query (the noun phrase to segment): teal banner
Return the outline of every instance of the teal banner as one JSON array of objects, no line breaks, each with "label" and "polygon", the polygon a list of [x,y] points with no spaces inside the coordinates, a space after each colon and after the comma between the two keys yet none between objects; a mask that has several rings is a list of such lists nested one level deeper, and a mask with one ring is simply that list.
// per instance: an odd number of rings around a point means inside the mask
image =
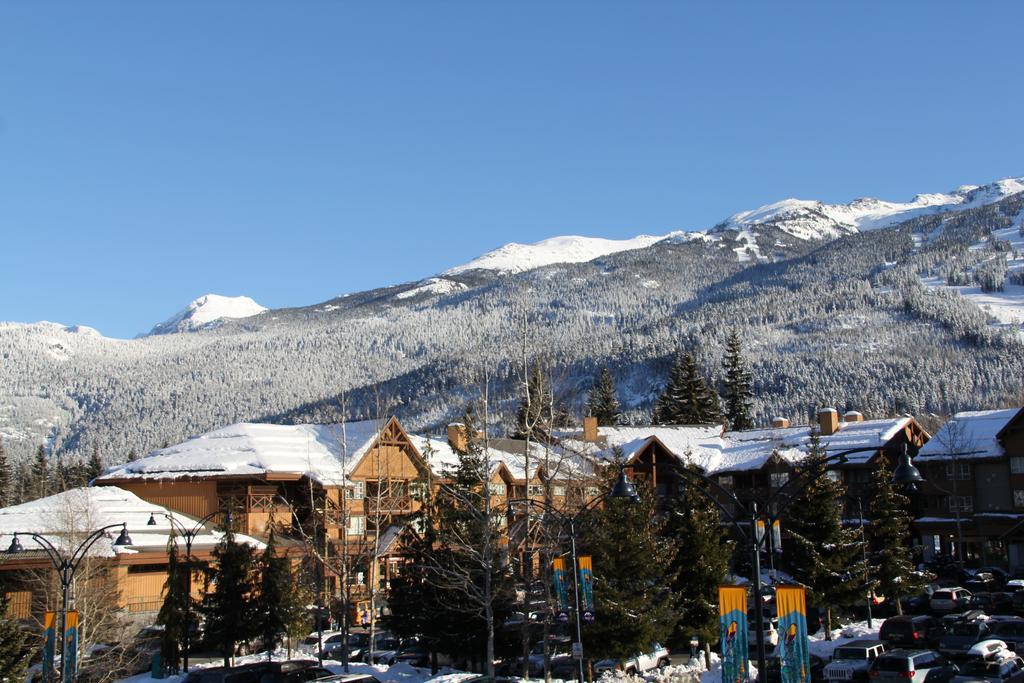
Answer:
[{"label": "teal banner", "polygon": [[44,616],[44,645],[42,665],[42,682],[49,683],[53,678],[54,668],[56,629],[56,612],[46,612]]},{"label": "teal banner", "polygon": [[569,608],[567,586],[565,562],[564,558],[557,558],[552,561],[552,572],[555,594],[558,604],[558,608],[559,612],[567,612]]},{"label": "teal banner", "polygon": [[810,683],[810,668],[806,612],[806,603],[805,588],[797,586],[778,586],[776,592],[776,601],[779,617],[779,642],[778,649],[781,671],[781,683]]},{"label": "teal banner", "polygon": [[746,683],[749,677],[748,633],[747,618],[747,592],[745,587],[733,586],[721,586],[719,590],[721,654],[722,658],[722,683]]},{"label": "teal banner", "polygon": [[77,677],[79,615],[78,611],[69,611],[66,615],[66,630],[64,636],[64,644],[62,652],[62,683],[74,683]]}]

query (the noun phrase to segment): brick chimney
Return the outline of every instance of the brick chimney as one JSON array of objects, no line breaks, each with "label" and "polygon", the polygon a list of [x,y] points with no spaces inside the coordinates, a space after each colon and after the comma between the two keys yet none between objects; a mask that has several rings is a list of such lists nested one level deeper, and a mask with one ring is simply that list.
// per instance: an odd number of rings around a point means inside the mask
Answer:
[{"label": "brick chimney", "polygon": [[460,423],[452,423],[447,426],[448,439],[449,443],[454,450],[460,453],[466,453],[468,446],[467,432],[464,424]]},{"label": "brick chimney", "polygon": [[588,416],[584,418],[583,425],[583,441],[589,443],[595,443],[598,439],[598,421],[596,416]]},{"label": "brick chimney", "polygon": [[838,414],[836,410],[832,408],[823,408],[818,411],[817,416],[820,429],[821,436],[829,436],[838,432]]},{"label": "brick chimney", "polygon": [[843,417],[844,421],[849,423],[854,422],[863,422],[864,418],[863,414],[857,411],[850,410],[845,413]]},{"label": "brick chimney", "polygon": [[775,417],[772,421],[772,427],[778,429],[784,429],[790,427],[790,422],[788,418],[782,417]]}]

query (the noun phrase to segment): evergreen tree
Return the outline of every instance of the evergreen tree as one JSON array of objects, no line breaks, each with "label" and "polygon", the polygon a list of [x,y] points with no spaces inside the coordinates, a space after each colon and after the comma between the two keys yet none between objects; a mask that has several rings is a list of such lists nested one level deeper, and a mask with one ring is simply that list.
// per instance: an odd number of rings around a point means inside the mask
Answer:
[{"label": "evergreen tree", "polygon": [[916,570],[910,527],[912,519],[909,513],[909,499],[898,492],[891,478],[892,474],[886,456],[882,454],[873,475],[873,485],[870,509],[869,549],[871,572],[876,579],[880,593],[894,602],[898,613],[903,614],[899,598],[917,594],[932,578]]},{"label": "evergreen tree", "polygon": [[214,589],[206,593],[199,608],[205,619],[205,634],[208,642],[222,654],[225,666],[229,666],[238,643],[248,641],[258,635],[258,621],[255,609],[256,581],[255,570],[257,563],[256,554],[250,546],[237,542],[234,532],[229,525],[225,525],[223,538],[211,553],[216,564],[209,577]]},{"label": "evergreen tree", "polygon": [[262,554],[259,565],[260,572],[259,589],[254,605],[258,619],[258,630],[269,657],[272,651],[287,632],[290,624],[296,621],[303,610],[291,571],[290,561],[286,555],[278,555],[274,534],[271,530],[266,546]]},{"label": "evergreen tree", "polygon": [[180,670],[183,654],[183,647],[188,627],[188,605],[191,598],[188,589],[188,562],[182,563],[179,556],[177,539],[172,533],[167,544],[168,563],[167,578],[164,585],[164,599],[157,617],[157,623],[165,626],[161,638],[161,655],[164,666],[172,673]]},{"label": "evergreen tree", "polygon": [[7,459],[2,440],[0,438],[0,509],[14,504],[15,494],[15,486],[14,475],[10,465]]},{"label": "evergreen tree", "polygon": [[104,468],[102,460],[100,456],[98,447],[94,446],[90,458],[85,466],[83,478],[87,484],[100,476],[103,472]]},{"label": "evergreen tree", "polygon": [[732,430],[745,430],[753,428],[753,424],[751,416],[752,402],[752,376],[746,361],[742,354],[742,348],[739,335],[736,330],[732,330],[728,336],[726,346],[726,353],[723,360],[725,394],[726,418]]},{"label": "evergreen tree", "polygon": [[707,496],[695,488],[699,485],[696,479],[684,479],[686,483],[685,492],[673,503],[667,518],[665,533],[666,540],[677,549],[673,564],[675,579],[672,584],[673,591],[678,597],[680,619],[675,629],[675,640],[682,642],[695,634],[704,646],[705,665],[710,668],[710,647],[719,637],[718,587],[722,584],[728,571],[733,548],[723,535],[719,510]]},{"label": "evergreen tree", "polygon": [[591,555],[593,564],[593,592],[595,604],[595,621],[583,626],[583,636],[592,657],[624,658],[646,650],[652,642],[664,642],[672,632],[679,618],[677,597],[671,589],[676,576],[673,562],[677,549],[675,544],[663,542],[663,523],[655,511],[654,498],[649,490],[642,490],[639,503],[611,498],[604,507],[588,512],[582,522],[582,536],[579,545],[581,555]]},{"label": "evergreen tree", "polygon": [[689,425],[708,424],[720,424],[722,419],[720,400],[718,394],[698,371],[695,360],[691,354],[678,353],[671,368],[668,382],[665,389],[655,402],[654,419],[655,424],[685,424]]},{"label": "evergreen tree", "polygon": [[37,499],[45,497],[50,494],[51,485],[47,454],[44,445],[40,445],[37,450],[36,456],[32,464],[30,478],[30,484],[28,494],[32,499]]},{"label": "evergreen tree", "polygon": [[21,683],[25,678],[32,650],[25,650],[25,634],[17,620],[8,614],[9,600],[5,597],[0,597],[0,683]]},{"label": "evergreen tree", "polygon": [[833,607],[851,605],[864,596],[868,588],[864,583],[867,568],[863,560],[863,547],[859,530],[845,528],[842,524],[842,502],[845,498],[845,486],[827,475],[826,453],[821,446],[818,433],[812,433],[810,446],[806,457],[794,475],[802,478],[794,487],[797,491],[789,505],[789,517],[783,523],[787,526],[791,539],[786,552],[792,575],[809,588],[812,601],[826,608],[828,630],[826,637],[830,638]]},{"label": "evergreen tree", "polygon": [[133,462],[137,460],[139,456],[136,450],[132,449],[129,453],[127,457],[127,462]]},{"label": "evergreen tree", "polygon": [[589,396],[587,406],[589,415],[596,417],[599,426],[613,426],[618,424],[621,417],[621,411],[614,381],[609,369],[606,365],[602,369],[598,378],[594,383]]}]

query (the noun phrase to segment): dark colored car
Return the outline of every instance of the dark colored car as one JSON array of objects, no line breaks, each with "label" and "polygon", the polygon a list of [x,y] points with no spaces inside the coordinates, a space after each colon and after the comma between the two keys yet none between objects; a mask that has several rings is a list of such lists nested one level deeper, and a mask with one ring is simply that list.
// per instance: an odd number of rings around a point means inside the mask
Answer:
[{"label": "dark colored car", "polygon": [[965,588],[973,593],[978,592],[987,592],[998,591],[1006,583],[998,581],[993,574],[985,572],[979,572],[962,584]]},{"label": "dark colored car", "polygon": [[1016,615],[1024,616],[1024,590],[1021,590],[1014,593],[1012,597],[1013,611]]},{"label": "dark colored car", "polygon": [[395,657],[395,662],[401,662],[411,666],[424,668],[430,666],[430,654],[426,647],[417,641],[411,640],[405,644],[397,653]]},{"label": "dark colored car", "polygon": [[905,614],[924,614],[929,612],[931,595],[938,587],[934,584],[928,584],[919,595],[900,599]]},{"label": "dark colored car", "polygon": [[[812,654],[809,655],[810,665],[810,679],[812,683],[827,683],[824,675],[824,671],[827,661],[819,656]],[[766,678],[768,683],[781,683],[781,665],[779,657],[773,654],[766,657]]]},{"label": "dark colored car", "polygon": [[979,593],[974,593],[969,604],[969,609],[978,609],[989,615],[1008,615],[1013,613],[1014,607],[1013,599],[1012,595],[1002,592],[983,592]]},{"label": "dark colored car", "polygon": [[1024,619],[1013,619],[993,623],[990,637],[1004,641],[1009,649],[1015,652],[1024,650]]},{"label": "dark colored car", "polygon": [[952,679],[954,683],[1024,683],[1024,661],[1016,657],[1008,657],[999,659],[981,659],[965,662],[960,668],[960,673]]},{"label": "dark colored car", "polygon": [[985,621],[961,621],[952,625],[944,636],[940,639],[938,648],[939,652],[948,658],[955,660],[964,660],[972,646],[979,642],[988,638],[992,627]]},{"label": "dark colored car", "polygon": [[910,648],[933,647],[937,645],[939,639],[944,633],[940,620],[927,615],[910,616],[906,615],[888,618],[882,625],[878,637],[887,644],[889,648]]},{"label": "dark colored car", "polygon": [[229,668],[213,667],[190,672],[182,683],[304,683],[326,676],[330,676],[331,672],[318,666],[316,661],[298,660],[291,660],[282,662],[261,662]]}]

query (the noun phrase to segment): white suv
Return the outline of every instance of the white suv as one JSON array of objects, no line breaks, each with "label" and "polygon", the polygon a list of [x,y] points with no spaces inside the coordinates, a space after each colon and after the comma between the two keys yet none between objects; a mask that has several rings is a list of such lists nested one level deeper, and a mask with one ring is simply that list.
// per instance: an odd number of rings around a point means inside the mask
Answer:
[{"label": "white suv", "polygon": [[933,612],[940,613],[958,612],[967,607],[970,602],[972,595],[969,591],[961,587],[953,587],[951,588],[942,588],[934,591],[931,596],[929,606]]},{"label": "white suv", "polygon": [[628,674],[637,675],[656,669],[662,669],[670,665],[669,651],[658,643],[653,643],[649,652],[640,654],[621,660],[607,659],[599,661],[594,665],[595,675],[599,675],[605,671],[621,670]]}]

